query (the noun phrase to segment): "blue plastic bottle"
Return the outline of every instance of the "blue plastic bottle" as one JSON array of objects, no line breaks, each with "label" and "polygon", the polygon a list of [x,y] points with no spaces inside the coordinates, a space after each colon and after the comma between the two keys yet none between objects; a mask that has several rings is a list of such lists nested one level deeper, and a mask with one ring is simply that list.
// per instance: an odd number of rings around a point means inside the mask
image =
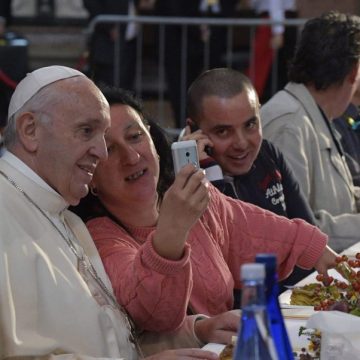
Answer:
[{"label": "blue plastic bottle", "polygon": [[233,360],[277,360],[278,358],[270,334],[265,298],[264,282],[265,276],[265,266],[262,264],[250,263],[252,264],[244,264],[241,268],[241,277],[243,285],[242,290],[242,297],[241,306],[242,310],[241,321],[241,325]]},{"label": "blue plastic bottle", "polygon": [[266,272],[265,283],[265,291],[267,311],[269,317],[270,329],[276,350],[279,359],[284,360],[293,360],[294,356],[285,325],[278,299],[279,292],[277,271],[276,264],[276,255],[263,253],[256,256],[256,262],[264,264]]}]

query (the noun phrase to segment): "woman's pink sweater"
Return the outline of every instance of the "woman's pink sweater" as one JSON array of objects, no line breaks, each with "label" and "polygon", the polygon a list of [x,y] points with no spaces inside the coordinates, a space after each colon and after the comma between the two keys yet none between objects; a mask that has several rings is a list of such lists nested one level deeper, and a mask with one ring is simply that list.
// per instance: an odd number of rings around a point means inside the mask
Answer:
[{"label": "woman's pink sweater", "polygon": [[97,247],[113,286],[117,299],[126,309],[140,328],[153,331],[168,331],[176,329],[182,324],[188,308],[195,314],[199,313],[213,315],[232,309],[233,301],[233,287],[240,288],[239,276],[241,264],[254,261],[255,254],[267,252],[277,254],[279,278],[285,278],[292,270],[295,264],[306,269],[312,268],[320,256],[327,242],[327,236],[317,228],[299,219],[287,219],[248,203],[226,197],[212,186],[211,191],[211,200],[207,209],[201,218],[191,229],[182,259],[173,261],[160,257],[153,248],[152,241],[155,228],[128,228],[131,235],[107,217],[92,219],[87,225]]}]

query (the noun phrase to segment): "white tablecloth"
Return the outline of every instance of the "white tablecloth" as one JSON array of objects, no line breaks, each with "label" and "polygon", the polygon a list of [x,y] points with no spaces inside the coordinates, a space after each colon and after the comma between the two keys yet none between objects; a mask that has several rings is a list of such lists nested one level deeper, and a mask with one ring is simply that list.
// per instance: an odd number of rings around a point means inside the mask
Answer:
[{"label": "white tablecloth", "polygon": [[[308,318],[315,313],[312,306],[291,306],[290,301],[291,289],[279,295],[279,300],[284,317],[290,341],[294,351],[300,351],[304,347],[308,347],[308,340],[305,336],[298,337],[299,330],[301,326],[305,326]],[[359,242],[341,253],[351,257],[355,257],[356,253],[360,252],[360,242]],[[314,272],[295,285],[297,286],[302,286],[313,282],[317,282],[316,279],[317,272]],[[206,345],[204,349],[210,350],[218,354],[223,350],[224,345],[211,343]],[[335,278],[342,279],[341,275],[333,269],[329,270],[329,274]]]}]

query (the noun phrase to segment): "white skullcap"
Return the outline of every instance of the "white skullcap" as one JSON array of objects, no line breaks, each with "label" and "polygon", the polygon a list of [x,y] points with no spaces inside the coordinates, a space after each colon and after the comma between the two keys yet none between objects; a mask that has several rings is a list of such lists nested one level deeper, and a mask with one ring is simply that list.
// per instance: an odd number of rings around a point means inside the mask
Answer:
[{"label": "white skullcap", "polygon": [[44,87],[59,80],[61,80],[77,76],[85,76],[84,74],[77,70],[68,67],[55,65],[41,68],[27,74],[26,77],[19,82],[11,98],[9,106],[8,115],[8,119],[15,113],[40,90]]}]

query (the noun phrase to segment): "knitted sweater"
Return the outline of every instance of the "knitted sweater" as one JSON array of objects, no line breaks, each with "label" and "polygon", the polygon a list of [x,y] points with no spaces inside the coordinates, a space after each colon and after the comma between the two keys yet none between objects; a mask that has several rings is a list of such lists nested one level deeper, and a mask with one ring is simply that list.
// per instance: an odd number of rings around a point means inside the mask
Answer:
[{"label": "knitted sweater", "polygon": [[141,228],[128,227],[131,235],[107,217],[93,219],[86,223],[98,249],[118,300],[129,312],[137,325],[144,329],[160,331],[167,331],[175,329],[180,326],[189,307],[193,313],[213,315],[232,309],[233,301],[233,289],[241,286],[239,279],[240,266],[247,262],[252,262],[256,254],[262,252],[277,253],[279,277],[284,278],[291,272],[295,264],[306,269],[313,267],[320,256],[327,242],[327,236],[315,227],[299,219],[290,220],[250,204],[224,196],[215,188],[211,187],[211,200],[207,209],[201,218],[192,228],[189,234],[183,257],[177,261],[168,260],[159,256],[151,245],[155,227]]}]

